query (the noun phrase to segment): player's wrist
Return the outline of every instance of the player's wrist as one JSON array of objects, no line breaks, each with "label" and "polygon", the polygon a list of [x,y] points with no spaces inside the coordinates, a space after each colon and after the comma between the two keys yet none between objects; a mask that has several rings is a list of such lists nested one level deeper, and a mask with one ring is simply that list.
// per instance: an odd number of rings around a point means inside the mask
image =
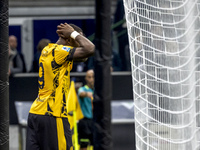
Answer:
[{"label": "player's wrist", "polygon": [[70,35],[71,38],[75,40],[75,38],[79,35],[81,34],[76,31],[73,31]]}]

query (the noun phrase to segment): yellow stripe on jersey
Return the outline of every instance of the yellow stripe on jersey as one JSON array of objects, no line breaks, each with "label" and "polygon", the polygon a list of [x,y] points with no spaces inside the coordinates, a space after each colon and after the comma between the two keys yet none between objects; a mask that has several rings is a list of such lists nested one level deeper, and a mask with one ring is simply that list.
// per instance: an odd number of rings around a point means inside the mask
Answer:
[{"label": "yellow stripe on jersey", "polygon": [[41,53],[41,55],[39,61],[39,76],[38,81],[39,89],[38,96],[32,105],[30,111],[30,113],[42,115],[49,114],[47,115],[52,115],[56,117],[67,117],[66,104],[66,99],[68,94],[70,82],[70,70],[71,72],[73,62],[68,59],[72,57],[72,56],[74,49],[73,47],[54,44],[50,44],[44,48]]},{"label": "yellow stripe on jersey", "polygon": [[58,143],[58,150],[66,150],[67,145],[65,136],[64,131],[63,123],[62,118],[56,118],[57,125],[57,129]]}]

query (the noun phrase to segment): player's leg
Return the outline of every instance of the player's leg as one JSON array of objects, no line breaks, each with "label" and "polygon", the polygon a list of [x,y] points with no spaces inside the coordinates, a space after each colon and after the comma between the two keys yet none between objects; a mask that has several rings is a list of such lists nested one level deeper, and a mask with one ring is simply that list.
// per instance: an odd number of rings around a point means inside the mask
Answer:
[{"label": "player's leg", "polygon": [[63,119],[63,124],[65,136],[67,144],[67,150],[73,150],[72,137],[72,130],[70,129],[70,125],[67,118],[63,118],[62,121]]},{"label": "player's leg", "polygon": [[72,140],[72,132],[70,128],[70,125],[67,118],[57,118],[57,128],[58,140],[58,144],[59,150],[71,150],[73,149]]},{"label": "player's leg", "polygon": [[39,144],[37,140],[36,127],[37,127],[36,123],[37,125],[37,122],[35,122],[35,118],[36,116],[32,114],[29,114],[28,119],[27,133],[26,144],[26,150],[38,150],[40,149]]},{"label": "player's leg", "polygon": [[90,145],[91,141],[90,142],[91,138],[90,140],[90,135],[92,131],[91,131],[89,126],[88,125],[88,119],[84,118],[85,119],[80,120],[78,124],[78,134],[79,138],[80,150],[87,150],[88,145]]},{"label": "player's leg", "polygon": [[68,124],[68,119],[57,118],[52,116],[44,115],[38,115],[32,114],[33,117],[35,117],[31,120],[34,125],[33,131],[31,127],[31,124],[28,130],[27,149],[28,150],[39,150],[37,149],[44,150],[71,150],[73,149],[72,144],[72,140],[71,136],[72,136],[69,123]]},{"label": "player's leg", "polygon": [[39,120],[40,124],[39,122],[37,133],[38,133],[38,138],[41,150],[56,150],[58,149],[58,145],[57,128],[56,117],[45,115],[41,115],[39,116]]},{"label": "player's leg", "polygon": [[88,127],[90,131],[88,135],[88,139],[90,140],[90,146],[93,146],[93,141],[94,127],[94,123],[92,119],[89,119],[88,122]]}]

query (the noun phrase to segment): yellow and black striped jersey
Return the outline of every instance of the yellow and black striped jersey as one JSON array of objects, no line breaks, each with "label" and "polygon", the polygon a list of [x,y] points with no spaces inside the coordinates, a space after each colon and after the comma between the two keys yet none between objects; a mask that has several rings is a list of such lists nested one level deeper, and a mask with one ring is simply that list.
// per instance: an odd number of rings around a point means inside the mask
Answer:
[{"label": "yellow and black striped jersey", "polygon": [[68,94],[70,83],[70,71],[72,68],[73,63],[72,59],[75,48],[68,46],[59,45],[51,43],[42,50],[41,55],[39,61],[39,76],[38,81],[39,91],[38,96],[33,103],[30,110],[30,113],[42,115],[52,115],[56,117],[67,117],[66,103],[66,99]]}]

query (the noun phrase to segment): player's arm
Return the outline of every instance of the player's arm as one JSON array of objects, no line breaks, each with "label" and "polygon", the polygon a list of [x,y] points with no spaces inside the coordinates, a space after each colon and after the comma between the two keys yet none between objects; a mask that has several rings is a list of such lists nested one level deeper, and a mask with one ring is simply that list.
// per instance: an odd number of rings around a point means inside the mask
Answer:
[{"label": "player's arm", "polygon": [[71,26],[66,23],[65,24],[61,24],[57,27],[57,29],[58,27],[57,32],[59,36],[65,39],[73,38],[74,40],[78,42],[79,46],[80,47],[77,47],[75,51],[73,56],[73,60],[76,61],[84,60],[93,55],[94,53],[94,51],[95,47],[93,43],[85,37],[75,31],[74,33],[74,29]]},{"label": "player's arm", "polygon": [[93,95],[93,93],[91,92],[85,92],[83,91],[79,93],[79,95],[81,98],[86,97],[90,97],[90,99]]}]

